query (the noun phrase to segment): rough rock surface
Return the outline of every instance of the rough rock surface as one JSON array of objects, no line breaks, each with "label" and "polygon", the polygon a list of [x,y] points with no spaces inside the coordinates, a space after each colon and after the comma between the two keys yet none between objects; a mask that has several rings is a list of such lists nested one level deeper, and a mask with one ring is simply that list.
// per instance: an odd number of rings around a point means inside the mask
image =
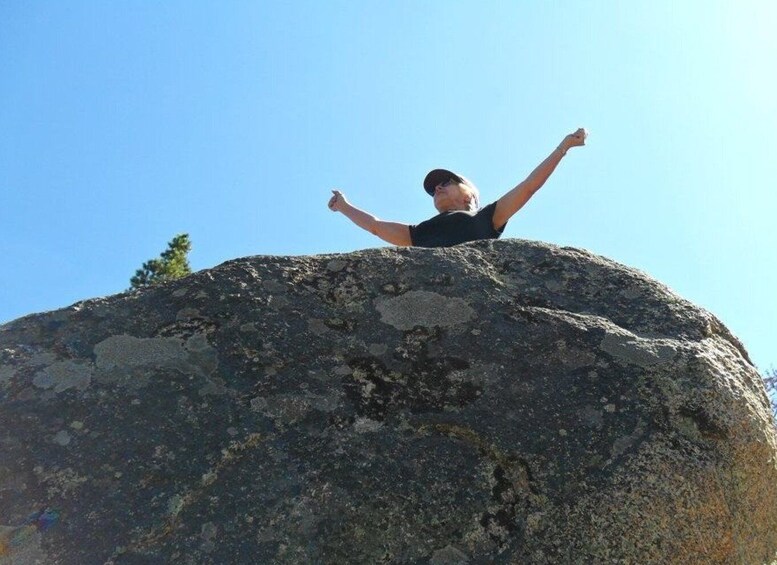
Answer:
[{"label": "rough rock surface", "polygon": [[[58,525],[27,537],[22,560],[51,564],[230,563],[344,564],[349,563],[738,563],[769,563],[777,553],[777,441],[763,385],[741,344],[714,317],[642,273],[584,251],[519,240],[477,242],[449,249],[374,249],[349,254],[302,257],[257,256],[232,261],[157,288],[82,302],[58,311],[28,316],[0,326],[0,528],[19,526],[30,513],[48,506],[61,512]],[[14,562],[10,547],[0,561]]]}]

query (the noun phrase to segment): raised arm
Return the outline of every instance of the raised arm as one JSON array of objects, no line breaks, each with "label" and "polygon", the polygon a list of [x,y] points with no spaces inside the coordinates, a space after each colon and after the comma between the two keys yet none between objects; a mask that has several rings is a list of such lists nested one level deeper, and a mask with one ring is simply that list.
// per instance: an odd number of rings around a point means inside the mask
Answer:
[{"label": "raised arm", "polygon": [[340,191],[333,190],[333,195],[328,204],[329,208],[333,211],[338,211],[342,213],[358,226],[375,235],[387,242],[399,246],[412,246],[409,225],[400,223],[383,221],[351,205]]},{"label": "raised arm", "polygon": [[576,146],[584,145],[588,132],[581,128],[571,134],[567,135],[553,152],[543,161],[535,169],[528,177],[500,198],[497,202],[493,217],[493,225],[495,229],[499,229],[519,210],[524,206],[534,193],[538,191],[553,172],[560,161],[569,149]]}]

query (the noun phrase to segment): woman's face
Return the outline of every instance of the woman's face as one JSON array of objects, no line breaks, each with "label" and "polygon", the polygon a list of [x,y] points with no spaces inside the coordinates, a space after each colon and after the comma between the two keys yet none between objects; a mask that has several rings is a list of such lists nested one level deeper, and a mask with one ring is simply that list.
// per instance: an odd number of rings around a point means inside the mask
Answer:
[{"label": "woman's face", "polygon": [[470,202],[473,197],[470,190],[466,185],[457,182],[453,179],[449,180],[439,184],[435,187],[434,198],[434,205],[439,212],[444,212],[458,210],[470,210]]}]

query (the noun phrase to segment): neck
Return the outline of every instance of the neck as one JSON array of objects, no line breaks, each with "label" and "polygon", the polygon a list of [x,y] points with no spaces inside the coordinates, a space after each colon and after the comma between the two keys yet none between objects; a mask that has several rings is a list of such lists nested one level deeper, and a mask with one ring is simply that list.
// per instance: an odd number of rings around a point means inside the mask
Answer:
[{"label": "neck", "polygon": [[447,207],[437,208],[439,213],[449,212],[454,211],[471,211],[470,207],[467,205],[463,205],[459,206],[453,206]]}]

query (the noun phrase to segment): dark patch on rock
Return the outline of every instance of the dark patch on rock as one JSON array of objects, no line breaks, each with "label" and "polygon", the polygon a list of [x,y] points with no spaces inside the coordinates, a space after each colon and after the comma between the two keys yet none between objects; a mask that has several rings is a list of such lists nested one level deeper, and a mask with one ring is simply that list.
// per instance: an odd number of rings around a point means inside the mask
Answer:
[{"label": "dark patch on rock", "polygon": [[481,393],[481,389],[469,382],[457,382],[448,378],[452,371],[469,368],[468,362],[456,358],[426,359],[414,361],[406,374],[401,372],[388,370],[382,361],[376,358],[356,358],[349,361],[348,365],[352,370],[352,374],[342,379],[344,390],[355,407],[357,415],[380,421],[385,420],[389,414],[397,414],[405,410],[415,413],[437,412],[453,408],[462,408],[477,400]]},{"label": "dark patch on rock", "polygon": [[195,317],[189,319],[177,321],[171,324],[166,325],[157,329],[154,335],[165,337],[178,337],[182,339],[187,339],[197,334],[208,334],[212,333],[218,329],[218,324],[210,320],[200,317]]},{"label": "dark patch on rock", "polygon": [[346,320],[339,318],[331,318],[324,321],[324,324],[331,329],[341,332],[351,332],[354,330],[355,324],[352,320]]},{"label": "dark patch on rock", "polygon": [[718,425],[710,415],[701,406],[690,406],[686,405],[679,408],[679,414],[683,417],[691,419],[697,427],[702,436],[711,440],[721,440],[725,439],[726,433],[724,429]]}]

